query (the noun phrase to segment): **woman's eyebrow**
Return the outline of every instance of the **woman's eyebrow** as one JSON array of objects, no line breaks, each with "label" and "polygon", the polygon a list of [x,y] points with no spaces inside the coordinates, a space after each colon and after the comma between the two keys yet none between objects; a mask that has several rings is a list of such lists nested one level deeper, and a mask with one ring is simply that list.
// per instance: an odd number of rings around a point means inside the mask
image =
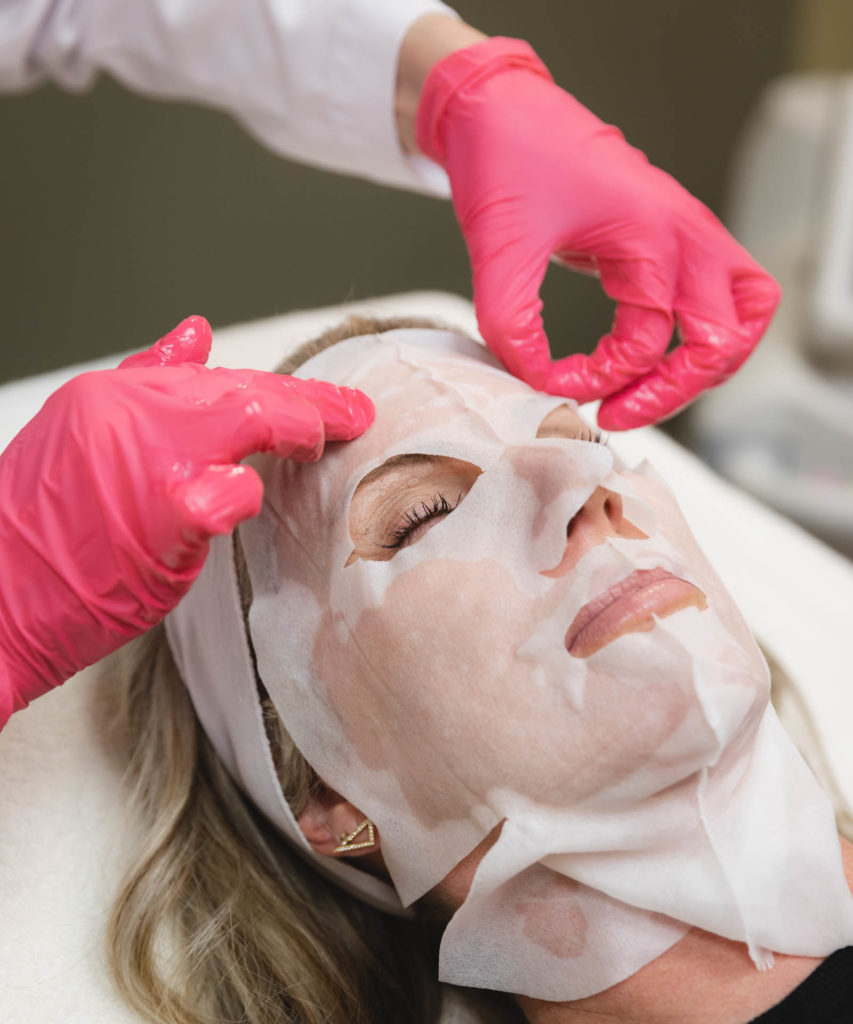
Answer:
[{"label": "woman's eyebrow", "polygon": [[398,469],[439,461],[444,457],[437,455],[431,455],[419,453],[406,453],[390,457],[380,465],[369,472],[361,479],[357,487],[356,492],[364,486],[374,483],[385,475]]},{"label": "woman's eyebrow", "polygon": [[566,437],[568,431],[579,426],[584,428],[588,425],[572,407],[566,404],[562,404],[551,409],[543,418],[538,427],[535,435],[537,439],[552,437]]}]

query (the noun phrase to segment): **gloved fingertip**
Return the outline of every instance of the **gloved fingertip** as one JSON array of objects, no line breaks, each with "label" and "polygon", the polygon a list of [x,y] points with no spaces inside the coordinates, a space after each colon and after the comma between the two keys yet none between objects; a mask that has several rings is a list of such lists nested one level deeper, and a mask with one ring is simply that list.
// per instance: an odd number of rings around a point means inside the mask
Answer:
[{"label": "gloved fingertip", "polygon": [[769,316],[774,312],[782,297],[781,287],[773,277],[765,273],[757,275],[745,275],[732,281],[732,293],[738,313],[742,319],[757,315]]},{"label": "gloved fingertip", "polygon": [[782,299],[783,293],[781,286],[776,279],[767,274],[763,284],[763,298],[765,307],[769,311],[775,311]]},{"label": "gloved fingertip", "polygon": [[636,410],[626,409],[622,406],[617,404],[609,405],[602,403],[597,416],[597,423],[600,429],[607,431],[624,431],[647,425],[650,421],[643,415]]},{"label": "gloved fingertip", "polygon": [[147,349],[128,356],[119,364],[119,368],[125,369],[183,364],[187,363],[204,364],[208,357],[212,341],[211,330],[205,318],[193,315],[187,318]]},{"label": "gloved fingertip", "polygon": [[260,512],[263,495],[263,486],[258,475],[251,467],[240,465],[210,465],[196,476],[183,484],[180,500],[186,515],[186,526],[183,532],[183,539],[190,543],[203,541],[214,535],[230,533],[239,522]]},{"label": "gloved fingertip", "polygon": [[204,317],[197,315],[192,315],[182,320],[178,325],[157,341],[153,348],[157,352],[161,365],[166,365],[190,362],[204,364],[208,358],[212,342],[212,335],[210,325]]},{"label": "gloved fingertip", "polygon": [[375,409],[369,397],[358,389],[334,385],[325,381],[313,379],[291,379],[290,385],[300,397],[312,406],[323,427],[325,441],[347,441],[359,436],[371,425],[375,418]]},{"label": "gloved fingertip", "polygon": [[326,440],[333,441],[344,441],[351,440],[361,435],[375,420],[375,408],[371,399],[360,390],[348,387],[339,388],[345,407],[345,412],[338,422],[326,422]]}]

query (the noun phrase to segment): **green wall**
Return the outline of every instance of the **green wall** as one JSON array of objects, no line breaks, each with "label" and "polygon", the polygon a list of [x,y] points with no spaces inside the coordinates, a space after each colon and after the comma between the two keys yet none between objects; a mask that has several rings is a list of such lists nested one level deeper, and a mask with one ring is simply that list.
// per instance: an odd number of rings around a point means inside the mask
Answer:
[{"label": "green wall", "polygon": [[[408,289],[441,288],[469,294],[467,257],[448,204],[289,164],[267,153],[223,114],[179,104],[156,103],[134,96],[105,78],[90,93],[80,97],[46,86],[28,94],[0,98],[0,173],[2,292],[0,307],[0,381],[148,343],[186,314],[198,311],[218,326],[291,310]],[[785,70],[793,0],[647,0],[549,1],[463,0],[455,9],[488,33],[526,36],[560,82],[720,213],[726,170],[740,127],[767,78]],[[609,307],[592,281],[553,268],[545,284],[546,321],[555,354],[588,350],[609,322]]]}]

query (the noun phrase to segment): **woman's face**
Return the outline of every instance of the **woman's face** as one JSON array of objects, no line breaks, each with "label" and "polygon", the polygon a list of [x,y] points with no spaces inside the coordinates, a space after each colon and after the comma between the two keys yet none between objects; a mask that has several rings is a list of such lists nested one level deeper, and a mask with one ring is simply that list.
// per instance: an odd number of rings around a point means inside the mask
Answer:
[{"label": "woman's face", "polygon": [[364,389],[376,403],[376,423],[358,440],[329,448],[317,465],[264,459],[265,510],[240,530],[255,591],[250,624],[261,677],[296,744],[325,782],[377,823],[387,870],[403,903],[410,903],[447,878],[490,833],[493,839],[444,934],[439,958],[442,979],[555,1000],[576,999],[614,985],[672,946],[692,926],[747,943],[756,964],[767,964],[766,949],[789,949],[792,933],[811,956],[850,934],[843,888],[822,887],[832,872],[842,886],[831,810],[767,706],[767,667],[735,607],[698,548],[669,490],[647,466],[628,470],[563,400],[534,393],[445,332],[399,331],[338,345],[309,365],[315,375]]},{"label": "woman's face", "polygon": [[[444,876],[500,819],[524,817],[554,831],[554,815],[647,802],[748,739],[768,699],[766,669],[748,630],[691,536],[670,491],[648,469],[628,470],[604,447],[570,404],[538,394],[493,367],[441,351],[423,353],[397,344],[360,363],[343,382],[363,388],[376,404],[376,423],[363,437],[328,453],[316,466],[275,463],[264,539],[288,565],[287,595],[274,564],[267,584],[256,585],[253,635],[281,635],[282,616],[302,637],[278,666],[306,682],[278,695],[293,738],[323,778],[378,823],[392,876],[403,894],[420,894]],[[409,865],[414,853],[420,865],[417,879]]]}]

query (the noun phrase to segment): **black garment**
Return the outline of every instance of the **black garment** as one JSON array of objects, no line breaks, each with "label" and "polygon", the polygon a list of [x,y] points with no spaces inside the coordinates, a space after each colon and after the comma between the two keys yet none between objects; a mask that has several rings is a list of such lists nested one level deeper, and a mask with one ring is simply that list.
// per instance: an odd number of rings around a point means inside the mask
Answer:
[{"label": "black garment", "polygon": [[753,1020],[750,1024],[853,1024],[853,947],[847,947],[833,953],[815,971],[781,1002]]}]

